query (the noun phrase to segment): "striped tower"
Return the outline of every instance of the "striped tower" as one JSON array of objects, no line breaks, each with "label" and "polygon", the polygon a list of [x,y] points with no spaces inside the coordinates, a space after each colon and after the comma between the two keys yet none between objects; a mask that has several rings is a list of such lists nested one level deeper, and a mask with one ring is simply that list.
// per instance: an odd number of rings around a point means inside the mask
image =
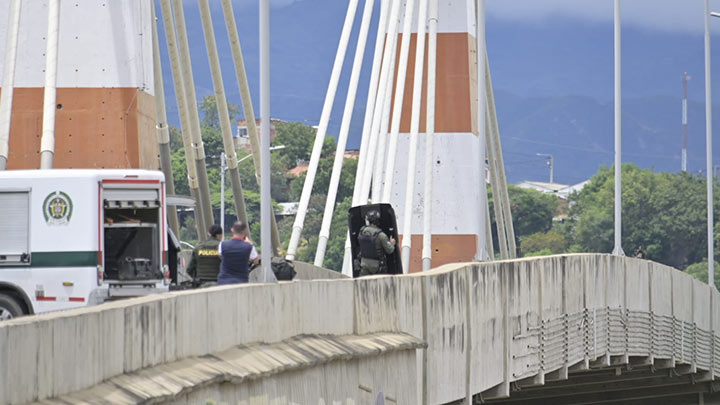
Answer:
[{"label": "striped tower", "polygon": [[[159,169],[153,91],[153,64],[151,3],[144,1],[61,1],[59,37],[54,168],[136,168]],[[40,142],[42,134],[42,117],[46,40],[48,21],[48,4],[43,1],[23,1],[22,5],[9,148],[8,169],[40,169]],[[0,55],[5,55],[9,1],[0,2]],[[0,57],[0,76],[3,70]]]},{"label": "striped tower", "polygon": [[[435,131],[433,150],[432,243],[432,267],[455,262],[472,261],[475,255],[478,230],[478,215],[484,215],[484,210],[479,208],[480,165],[479,160],[479,138],[477,134],[477,89],[475,23],[475,9],[473,0],[442,0],[439,6],[437,49],[437,61]],[[400,231],[408,217],[404,210],[407,163],[415,64],[416,34],[412,36],[410,49],[396,164],[390,201],[396,211]],[[426,50],[420,127],[415,178],[413,208],[410,217],[412,221],[412,242],[410,272],[422,271],[424,182],[425,152],[427,56]]]}]

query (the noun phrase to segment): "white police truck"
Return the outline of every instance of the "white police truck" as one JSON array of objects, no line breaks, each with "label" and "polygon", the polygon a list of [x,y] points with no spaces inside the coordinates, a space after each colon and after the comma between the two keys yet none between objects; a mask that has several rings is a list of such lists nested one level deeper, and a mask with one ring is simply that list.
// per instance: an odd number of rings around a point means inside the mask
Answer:
[{"label": "white police truck", "polygon": [[55,169],[51,170],[16,170],[0,171],[0,321],[18,316],[98,304],[112,299],[167,291],[170,281],[168,262],[168,237],[166,228],[165,181],[162,172],[142,170],[116,170]]}]

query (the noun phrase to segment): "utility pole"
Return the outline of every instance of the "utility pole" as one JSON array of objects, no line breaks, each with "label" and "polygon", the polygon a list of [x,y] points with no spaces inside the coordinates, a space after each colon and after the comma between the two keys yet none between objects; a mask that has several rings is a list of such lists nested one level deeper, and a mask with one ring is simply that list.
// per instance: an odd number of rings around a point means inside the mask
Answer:
[{"label": "utility pole", "polygon": [[683,73],[682,78],[683,91],[682,98],[682,141],[681,164],[681,170],[685,172],[687,171],[687,135],[688,131],[687,110],[688,83],[691,78],[687,73]]},{"label": "utility pole", "polygon": [[271,218],[273,217],[271,196],[270,145],[270,65],[270,23],[269,0],[261,0],[259,10],[259,31],[260,53],[259,63],[260,77],[260,94],[261,128],[260,147],[261,179],[260,187],[261,199],[261,245],[262,281],[267,282],[277,281],[272,273],[271,262],[273,251],[271,228]]},{"label": "utility pole", "polygon": [[707,178],[706,182],[707,192],[707,236],[708,284],[714,287],[714,239],[713,186],[714,181],[712,175],[712,104],[711,81],[711,41],[709,24],[711,15],[716,17],[720,16],[716,13],[710,13],[709,8],[709,1],[705,0],[705,31],[704,35],[705,39],[704,44],[705,63],[706,129],[706,156]]},{"label": "utility pole", "polygon": [[621,256],[624,256],[621,237],[622,223],[621,211],[622,203],[622,179],[621,175],[622,155],[621,151],[622,147],[621,92],[621,21],[621,4],[620,0],[615,0],[614,5],[614,127],[615,163],[615,187],[614,194],[615,198],[614,207],[614,245],[613,254]]},{"label": "utility pole", "polygon": [[547,159],[546,165],[549,167],[550,171],[550,176],[549,181],[552,185],[554,182],[554,159],[553,155],[549,154],[536,153],[537,156],[548,158]]},{"label": "utility pole", "polygon": [[[255,116],[242,51],[232,6],[232,0],[222,0],[223,11],[237,79],[241,96],[242,104],[247,123],[248,135],[251,143],[252,153],[256,179],[258,185],[262,184],[260,154],[260,142],[256,125]],[[277,256],[280,243],[277,225],[274,215],[271,215],[271,234],[273,254]]]}]

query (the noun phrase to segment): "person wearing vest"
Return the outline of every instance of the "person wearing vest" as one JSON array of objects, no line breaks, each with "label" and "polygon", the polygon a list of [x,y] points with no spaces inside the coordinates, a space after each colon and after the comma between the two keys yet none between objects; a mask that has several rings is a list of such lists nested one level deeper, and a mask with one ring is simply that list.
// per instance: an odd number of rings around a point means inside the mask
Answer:
[{"label": "person wearing vest", "polygon": [[239,221],[234,223],[231,229],[233,236],[231,240],[222,242],[219,247],[219,252],[221,260],[220,272],[218,276],[218,285],[222,285],[244,283],[248,283],[249,273],[249,263],[258,261],[258,254],[249,237],[247,224]]},{"label": "person wearing vest", "polygon": [[218,253],[218,248],[223,236],[223,230],[219,225],[213,224],[209,229],[208,234],[209,238],[205,241],[198,244],[193,251],[190,263],[188,264],[187,273],[195,280],[196,284],[201,286],[216,283],[220,267],[220,257]]},{"label": "person wearing vest", "polygon": [[361,228],[358,237],[360,252],[360,276],[380,274],[387,273],[386,260],[386,256],[391,254],[395,251],[396,240],[392,237],[389,238],[379,227],[380,219],[380,212],[373,210],[367,213],[366,218],[367,225]]}]

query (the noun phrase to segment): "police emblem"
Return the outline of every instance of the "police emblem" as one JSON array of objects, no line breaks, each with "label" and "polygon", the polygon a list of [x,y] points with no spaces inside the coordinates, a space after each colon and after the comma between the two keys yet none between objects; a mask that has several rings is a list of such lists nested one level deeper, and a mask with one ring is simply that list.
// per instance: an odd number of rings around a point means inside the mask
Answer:
[{"label": "police emblem", "polygon": [[43,212],[46,222],[50,225],[63,225],[68,223],[71,219],[73,208],[72,201],[68,195],[61,191],[56,191],[49,194],[45,199],[43,205]]}]

